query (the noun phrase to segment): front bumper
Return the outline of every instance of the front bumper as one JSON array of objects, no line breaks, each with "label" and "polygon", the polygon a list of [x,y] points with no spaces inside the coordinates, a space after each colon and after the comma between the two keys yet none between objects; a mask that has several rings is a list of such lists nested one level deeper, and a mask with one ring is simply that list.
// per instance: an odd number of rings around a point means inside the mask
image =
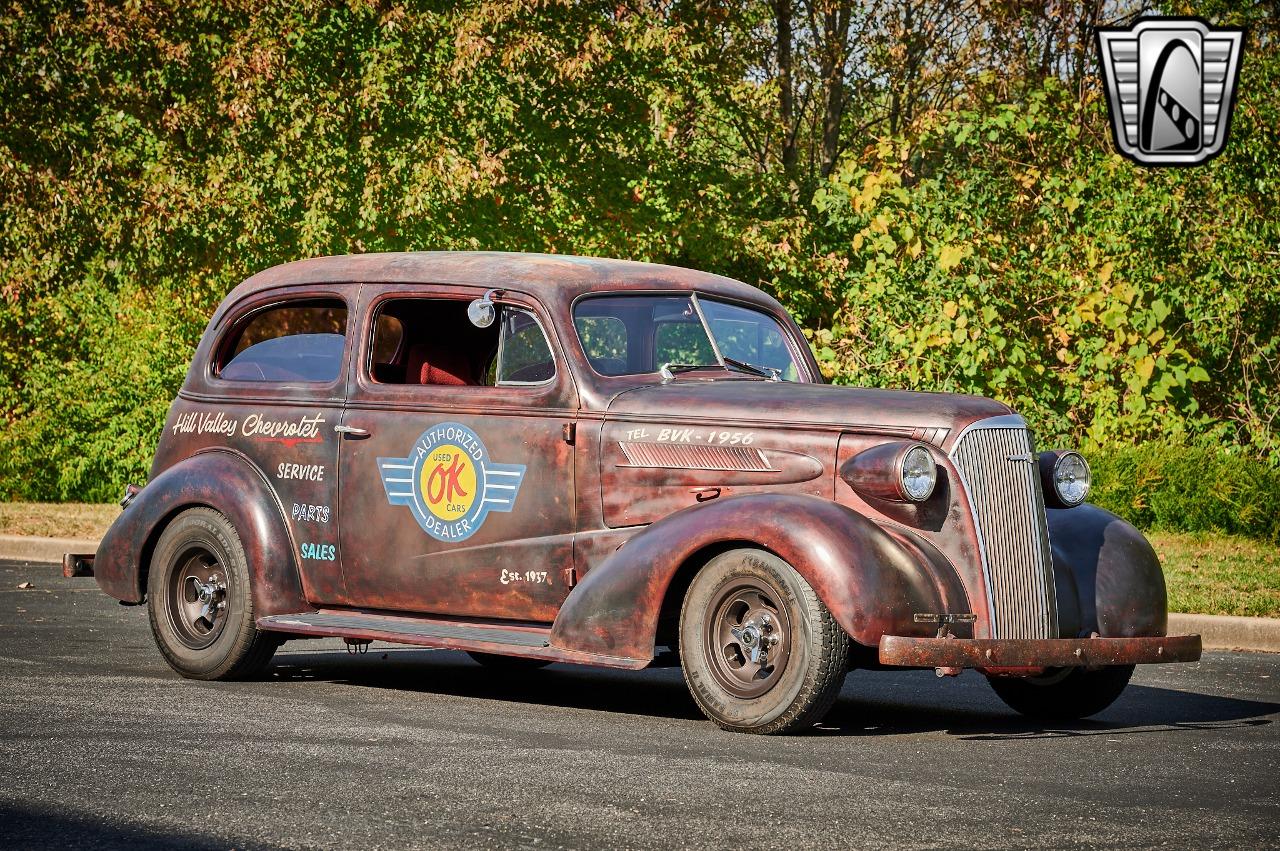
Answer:
[{"label": "front bumper", "polygon": [[1141,664],[1196,661],[1201,658],[1202,648],[1200,635],[1153,637],[1058,639],[983,639],[925,638],[885,635],[879,642],[879,661],[884,665],[925,668],[1046,668]]}]

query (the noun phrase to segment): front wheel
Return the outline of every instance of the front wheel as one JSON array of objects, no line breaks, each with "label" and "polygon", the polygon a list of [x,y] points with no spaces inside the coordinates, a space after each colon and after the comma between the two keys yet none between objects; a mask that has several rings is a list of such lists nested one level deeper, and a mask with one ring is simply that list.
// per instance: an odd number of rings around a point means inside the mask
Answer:
[{"label": "front wheel", "polygon": [[808,727],[820,721],[835,701],[845,677],[849,638],[807,582],[785,561],[765,551],[739,548],[716,556],[696,575],[687,592],[680,615],[680,654],[685,680],[694,699],[704,713],[724,729],[758,734],[781,733]]},{"label": "front wheel", "polygon": [[219,512],[204,507],[189,509],[176,516],[162,532],[152,555],[148,578],[149,617],[155,641],[169,665],[184,677],[208,680],[240,679],[254,675],[264,668],[281,641],[275,636],[256,629],[247,559],[235,527]]},{"label": "front wheel", "polygon": [[1081,668],[1054,669],[1039,677],[989,677],[988,681],[995,692],[1009,707],[1028,717],[1040,720],[1076,720],[1102,712],[1116,700],[1126,687],[1134,671],[1134,665],[1122,666],[1110,666],[1092,670]]}]

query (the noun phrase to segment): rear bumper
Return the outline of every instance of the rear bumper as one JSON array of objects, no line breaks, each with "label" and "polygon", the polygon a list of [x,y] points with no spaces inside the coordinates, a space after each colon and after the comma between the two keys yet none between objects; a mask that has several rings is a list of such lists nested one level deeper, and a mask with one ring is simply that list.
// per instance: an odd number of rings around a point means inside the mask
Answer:
[{"label": "rear bumper", "polygon": [[95,554],[87,554],[65,553],[63,557],[63,576],[69,578],[94,576],[94,566]]},{"label": "rear bumper", "polygon": [[925,638],[885,635],[879,642],[879,661],[885,665],[929,668],[1044,668],[1141,664],[1197,661],[1202,657],[1201,637],[1197,635],[1158,637],[1058,639],[981,639]]}]

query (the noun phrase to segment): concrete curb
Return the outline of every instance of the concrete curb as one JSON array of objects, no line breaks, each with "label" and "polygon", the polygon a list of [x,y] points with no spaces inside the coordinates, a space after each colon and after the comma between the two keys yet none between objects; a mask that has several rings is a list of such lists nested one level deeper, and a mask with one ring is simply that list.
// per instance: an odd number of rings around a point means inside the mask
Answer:
[{"label": "concrete curb", "polygon": [[51,563],[61,565],[64,553],[88,554],[96,552],[98,541],[87,539],[61,538],[50,538],[10,535],[0,535],[0,558],[14,560]]},{"label": "concrete curb", "polygon": [[1191,634],[1200,633],[1205,649],[1280,652],[1280,619],[1272,618],[1170,613],[1168,619],[1168,631],[1170,635]]},{"label": "concrete curb", "polygon": [[[1280,619],[1170,613],[1168,631],[1170,635],[1201,634],[1205,650],[1241,650],[1271,652],[1280,652]],[[61,565],[64,553],[94,553],[99,542],[93,540],[65,538],[47,538],[11,535],[0,535],[0,559],[8,559]]]}]

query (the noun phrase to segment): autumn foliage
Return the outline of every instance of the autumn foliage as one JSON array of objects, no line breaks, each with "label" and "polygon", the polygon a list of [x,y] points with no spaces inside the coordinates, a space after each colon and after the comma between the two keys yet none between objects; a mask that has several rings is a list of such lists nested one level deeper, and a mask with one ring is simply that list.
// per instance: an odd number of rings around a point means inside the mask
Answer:
[{"label": "autumn foliage", "polygon": [[1200,15],[1249,27],[1237,110],[1225,154],[1199,169],[1138,168],[1113,152],[1088,29],[1136,11],[1113,3],[838,2],[566,2],[446,3],[55,0],[0,8],[0,497],[104,500],[145,475],[160,425],[208,316],[231,286],[262,267],[317,254],[416,249],[500,249],[604,255],[685,265],[735,276],[776,293],[798,316],[828,377],[837,382],[981,393],[1013,404],[1037,429],[1040,444],[1082,444],[1096,452],[1153,440],[1274,463],[1280,458],[1280,213],[1280,33],[1264,5],[1198,4]]}]

